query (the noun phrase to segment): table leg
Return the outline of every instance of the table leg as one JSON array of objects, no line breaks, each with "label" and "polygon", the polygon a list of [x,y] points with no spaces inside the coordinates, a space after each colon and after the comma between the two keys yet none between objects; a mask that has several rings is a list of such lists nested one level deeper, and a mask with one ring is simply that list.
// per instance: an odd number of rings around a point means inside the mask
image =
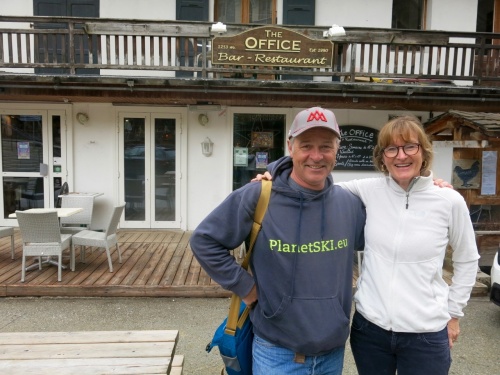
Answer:
[{"label": "table leg", "polygon": [[[58,262],[54,260],[49,256],[47,259],[41,262],[42,266],[45,264],[48,264],[58,266]],[[27,267],[26,266],[26,271],[33,270],[31,269],[39,268],[40,266],[37,260],[36,262],[31,265]],[[66,269],[68,267],[63,264],[61,266],[62,269]]]}]

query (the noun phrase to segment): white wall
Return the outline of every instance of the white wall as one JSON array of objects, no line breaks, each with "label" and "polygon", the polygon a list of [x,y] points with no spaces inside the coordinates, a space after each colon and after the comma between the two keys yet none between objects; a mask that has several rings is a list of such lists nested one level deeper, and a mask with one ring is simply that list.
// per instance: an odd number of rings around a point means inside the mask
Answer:
[{"label": "white wall", "polygon": [[[392,22],[392,0],[352,0],[348,1],[342,0],[316,0],[316,25],[328,25],[337,24],[346,27],[362,27],[391,28]],[[432,30],[476,32],[477,0],[428,0],[427,29]],[[279,14],[282,8],[278,7]]]},{"label": "white wall", "polygon": [[477,4],[477,0],[428,0],[427,30],[457,31],[470,32],[476,32]]},{"label": "white wall", "polygon": [[[345,27],[366,27],[391,28],[392,0],[351,0],[347,1],[343,0],[316,0],[316,25],[329,25],[336,24]],[[278,8],[280,13],[282,8]]]},{"label": "white wall", "polygon": [[[174,20],[176,12],[176,0],[171,0],[167,1],[163,0],[100,0],[100,16],[103,18],[119,18],[138,19],[161,20]],[[33,0],[0,0],[0,14],[4,16],[33,16]]]},{"label": "white wall", "polygon": [[[188,229],[194,229],[200,221],[228,195],[231,190],[232,140],[232,131],[228,123],[229,116],[227,108],[222,108],[221,111],[188,111],[187,118],[188,142],[187,179],[188,184],[187,199],[187,208],[188,214],[187,223]],[[213,154],[209,157],[202,155],[201,144],[207,136],[214,143]],[[202,112],[209,117],[209,122],[204,126],[199,124],[198,117]]]},{"label": "white wall", "polygon": [[135,0],[100,0],[100,16],[103,18],[117,18],[138,19],[161,20],[175,20],[176,10],[176,1],[172,0],[168,1],[162,0],[143,0],[139,1]]},{"label": "white wall", "polygon": [[3,16],[33,16],[33,0],[14,0],[16,1],[8,0],[0,0],[0,14]]},{"label": "white wall", "polygon": [[[105,213],[115,204],[119,204],[116,186],[118,176],[117,172],[118,157],[116,125],[112,104],[76,103],[73,106],[73,115],[68,122],[73,130],[73,147],[68,151],[73,153],[73,165],[67,167],[72,169],[74,177],[73,186],[70,185],[70,191],[103,193],[103,196],[96,198],[92,226],[98,228],[102,228],[106,217]],[[87,113],[89,120],[84,126],[74,119],[78,112]]]}]

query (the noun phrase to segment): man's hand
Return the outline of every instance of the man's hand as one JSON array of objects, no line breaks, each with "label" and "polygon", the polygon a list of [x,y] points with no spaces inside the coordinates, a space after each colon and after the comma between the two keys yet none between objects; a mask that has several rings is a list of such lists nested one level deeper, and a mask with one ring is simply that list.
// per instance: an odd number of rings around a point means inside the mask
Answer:
[{"label": "man's hand", "polygon": [[251,308],[253,308],[257,302],[257,298],[258,299],[256,286],[254,285],[251,290],[249,294],[242,299],[245,304]]},{"label": "man's hand", "polygon": [[452,348],[454,344],[458,339],[458,337],[460,333],[459,323],[459,319],[457,318],[451,318],[448,323],[447,325],[448,331],[449,343],[450,349]]},{"label": "man's hand", "polygon": [[434,185],[438,186],[442,188],[450,188],[454,189],[453,185],[442,179],[434,179]]},{"label": "man's hand", "polygon": [[271,181],[272,179],[272,178],[271,174],[267,171],[263,174],[257,174],[257,176],[253,179],[250,181],[253,182],[260,181],[264,179],[264,180],[268,180]]}]

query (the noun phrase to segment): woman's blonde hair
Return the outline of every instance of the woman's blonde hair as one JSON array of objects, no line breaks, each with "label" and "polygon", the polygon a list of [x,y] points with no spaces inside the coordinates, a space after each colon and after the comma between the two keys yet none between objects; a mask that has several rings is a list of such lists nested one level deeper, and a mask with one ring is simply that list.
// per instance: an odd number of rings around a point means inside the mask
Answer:
[{"label": "woman's blonde hair", "polygon": [[401,137],[406,142],[415,142],[411,137],[416,135],[422,151],[422,157],[423,161],[421,166],[420,175],[428,176],[432,165],[433,157],[433,153],[432,144],[424,130],[422,124],[416,117],[407,115],[394,118],[385,124],[379,132],[377,144],[374,149],[373,156],[373,162],[376,169],[388,176],[388,171],[383,162],[383,149],[393,144],[395,138]]}]

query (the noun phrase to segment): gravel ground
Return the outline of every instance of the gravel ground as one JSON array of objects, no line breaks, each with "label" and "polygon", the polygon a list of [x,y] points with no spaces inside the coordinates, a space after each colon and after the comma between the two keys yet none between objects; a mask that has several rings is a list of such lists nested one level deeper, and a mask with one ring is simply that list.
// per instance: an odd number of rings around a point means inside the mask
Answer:
[{"label": "gravel ground", "polygon": [[[31,331],[70,331],[93,330],[130,330],[175,329],[179,330],[179,342],[175,353],[185,355],[184,375],[219,375],[222,364],[216,349],[208,354],[204,350],[216,327],[223,320],[229,305],[229,299],[171,298],[44,298],[0,298],[0,332]],[[453,362],[450,375],[489,375],[500,374],[498,358],[500,331],[500,307],[493,304],[485,297],[473,297],[465,310],[466,316],[461,323],[461,335],[452,352]],[[344,374],[349,375],[357,374],[349,347],[347,347]]]}]

